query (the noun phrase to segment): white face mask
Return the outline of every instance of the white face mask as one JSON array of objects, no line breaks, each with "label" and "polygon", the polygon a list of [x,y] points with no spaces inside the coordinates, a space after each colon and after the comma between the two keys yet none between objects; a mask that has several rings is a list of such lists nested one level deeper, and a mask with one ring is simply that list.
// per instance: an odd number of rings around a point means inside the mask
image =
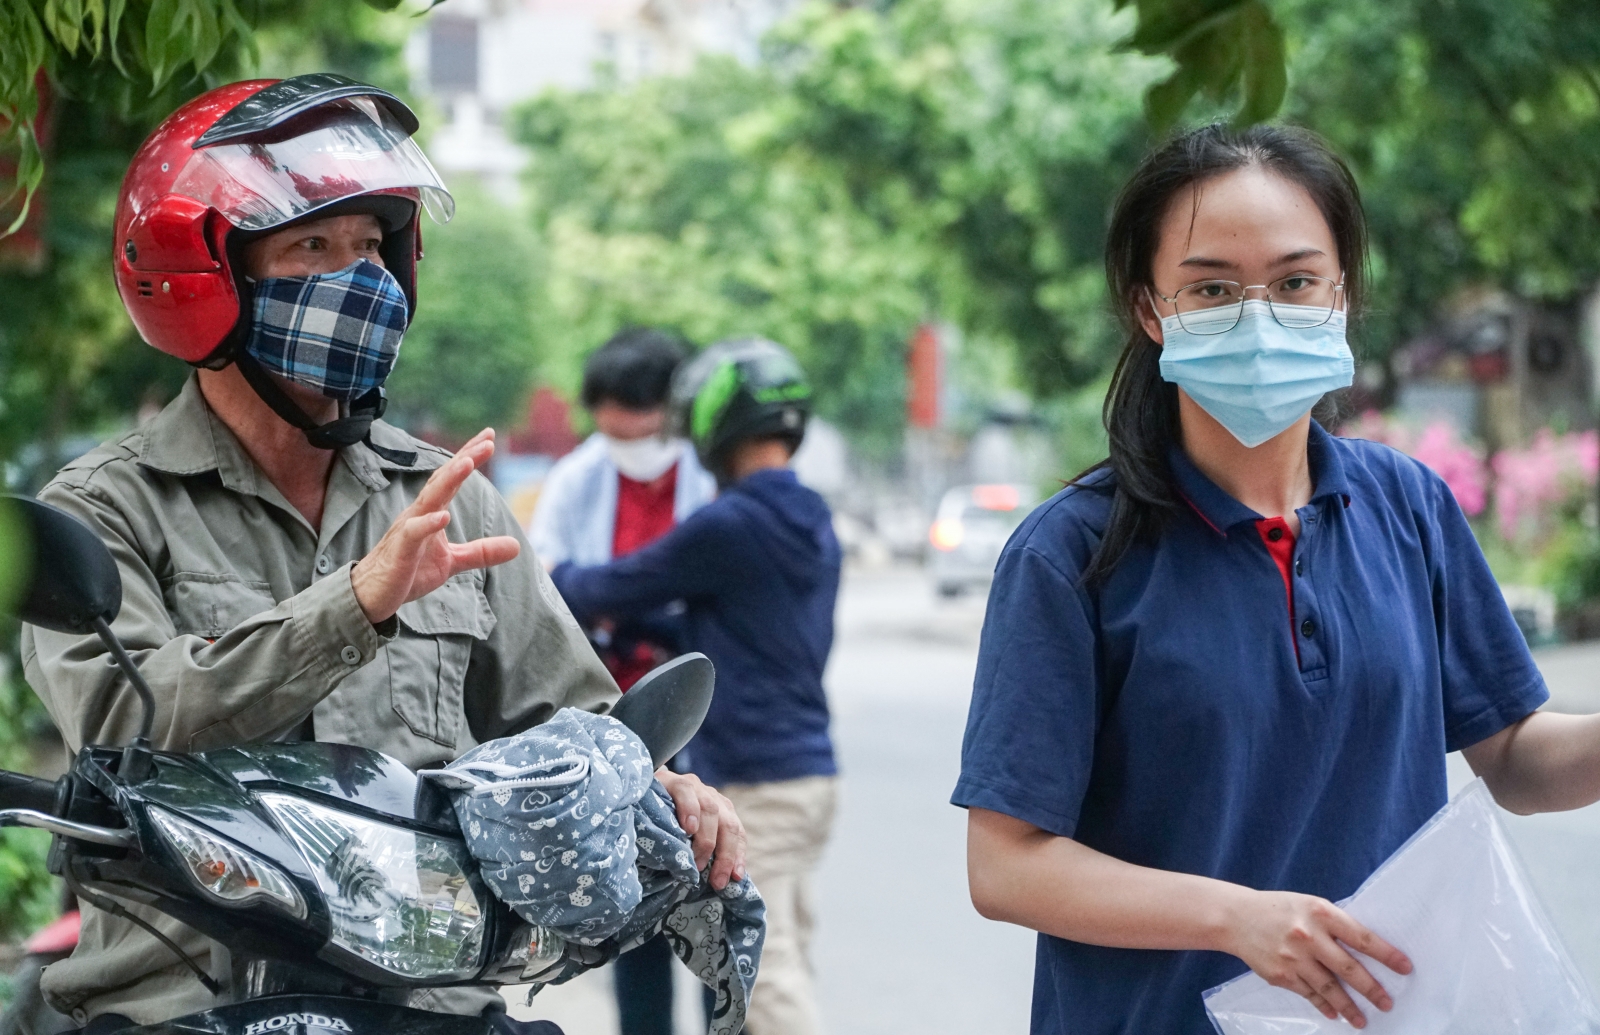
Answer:
[{"label": "white face mask", "polygon": [[682,454],[683,440],[654,435],[628,440],[618,439],[607,435],[605,439],[609,457],[623,476],[636,481],[651,482],[665,474],[678,460]]}]

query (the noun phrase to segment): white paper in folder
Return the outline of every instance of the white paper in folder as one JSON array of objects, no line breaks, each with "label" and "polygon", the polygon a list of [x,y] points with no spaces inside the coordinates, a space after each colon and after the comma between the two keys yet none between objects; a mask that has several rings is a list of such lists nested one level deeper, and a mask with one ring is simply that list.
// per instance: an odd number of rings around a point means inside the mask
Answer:
[{"label": "white paper in folder", "polygon": [[[1367,1017],[1369,1035],[1600,1035],[1600,1014],[1590,989],[1565,950],[1513,852],[1491,796],[1481,779],[1465,788],[1377,870],[1341,907],[1411,957],[1413,973],[1404,977],[1359,954],[1355,955],[1393,996],[1394,1010],[1383,1014],[1352,990],[1352,995]],[[1204,993],[1210,1019],[1222,1035],[1317,1035],[1354,1030],[1342,1020],[1329,1021],[1299,995],[1271,986],[1252,972]]]}]

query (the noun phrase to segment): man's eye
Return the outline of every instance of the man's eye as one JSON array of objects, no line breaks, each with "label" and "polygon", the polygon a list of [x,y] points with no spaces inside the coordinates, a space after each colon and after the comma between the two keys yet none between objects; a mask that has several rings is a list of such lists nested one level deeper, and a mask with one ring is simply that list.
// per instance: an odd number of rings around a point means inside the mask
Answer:
[{"label": "man's eye", "polygon": [[325,243],[319,238],[311,238],[304,240],[303,244],[308,250],[317,251],[325,250]]},{"label": "man's eye", "polygon": [[1226,289],[1223,285],[1215,283],[1208,283],[1200,286],[1200,292],[1204,297],[1213,298],[1219,297],[1226,293]]},{"label": "man's eye", "polygon": [[1283,290],[1290,292],[1294,292],[1303,290],[1310,285],[1310,279],[1306,277],[1291,277],[1283,280],[1280,285]]}]

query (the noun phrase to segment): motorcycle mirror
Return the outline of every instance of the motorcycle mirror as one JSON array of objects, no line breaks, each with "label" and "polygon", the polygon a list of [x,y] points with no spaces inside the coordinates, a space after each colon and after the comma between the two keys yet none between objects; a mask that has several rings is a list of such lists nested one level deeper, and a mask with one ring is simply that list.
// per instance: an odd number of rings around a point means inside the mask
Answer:
[{"label": "motorcycle mirror", "polygon": [[714,691],[715,671],[711,661],[703,654],[690,652],[652,670],[629,689],[611,711],[611,716],[626,725],[643,740],[656,767],[662,766],[685,746],[698,730],[708,711]]},{"label": "motorcycle mirror", "polygon": [[96,634],[106,646],[140,698],[142,709],[140,733],[125,754],[119,773],[131,782],[144,778],[149,766],[148,740],[154,717],[154,701],[150,688],[109,625],[121,609],[122,589],[120,574],[109,548],[88,525],[65,511],[32,498],[14,495],[5,497],[24,525],[28,542],[28,581],[14,612],[23,621],[47,630],[78,635]]},{"label": "motorcycle mirror", "polygon": [[29,579],[15,609],[17,616],[27,623],[53,631],[83,635],[94,633],[96,619],[110,622],[120,610],[122,589],[119,571],[107,547],[85,523],[58,508],[23,496],[8,496],[7,501],[14,507],[26,531],[30,556],[28,560]]}]

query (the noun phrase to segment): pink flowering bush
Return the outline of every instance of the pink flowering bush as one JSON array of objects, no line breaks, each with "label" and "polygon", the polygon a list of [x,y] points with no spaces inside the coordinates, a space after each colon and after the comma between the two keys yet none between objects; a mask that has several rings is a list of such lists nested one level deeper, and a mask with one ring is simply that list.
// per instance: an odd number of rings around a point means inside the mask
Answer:
[{"label": "pink flowering bush", "polygon": [[1493,494],[1497,531],[1510,544],[1529,545],[1546,542],[1555,532],[1560,521],[1580,519],[1583,505],[1592,495],[1600,469],[1600,435],[1593,431],[1557,435],[1548,428],[1540,430],[1529,447],[1503,449],[1492,460],[1495,482]]},{"label": "pink flowering bush", "polygon": [[1374,411],[1368,411],[1339,430],[1342,435],[1376,441],[1405,452],[1433,470],[1446,482],[1464,512],[1470,517],[1477,517],[1485,510],[1488,500],[1488,469],[1482,449],[1462,440],[1449,422],[1437,421],[1428,425],[1419,433],[1407,425]]},{"label": "pink flowering bush", "polygon": [[1411,455],[1438,473],[1447,482],[1466,515],[1477,519],[1473,526],[1492,569],[1502,582],[1543,587],[1553,593],[1574,635],[1596,635],[1600,626],[1600,548],[1594,527],[1596,482],[1600,477],[1600,435],[1593,431],[1561,434],[1542,428],[1527,447],[1502,449],[1487,461],[1481,449],[1460,439],[1450,424],[1438,421],[1419,430],[1378,412],[1368,412],[1341,428],[1341,434],[1382,442]]}]

